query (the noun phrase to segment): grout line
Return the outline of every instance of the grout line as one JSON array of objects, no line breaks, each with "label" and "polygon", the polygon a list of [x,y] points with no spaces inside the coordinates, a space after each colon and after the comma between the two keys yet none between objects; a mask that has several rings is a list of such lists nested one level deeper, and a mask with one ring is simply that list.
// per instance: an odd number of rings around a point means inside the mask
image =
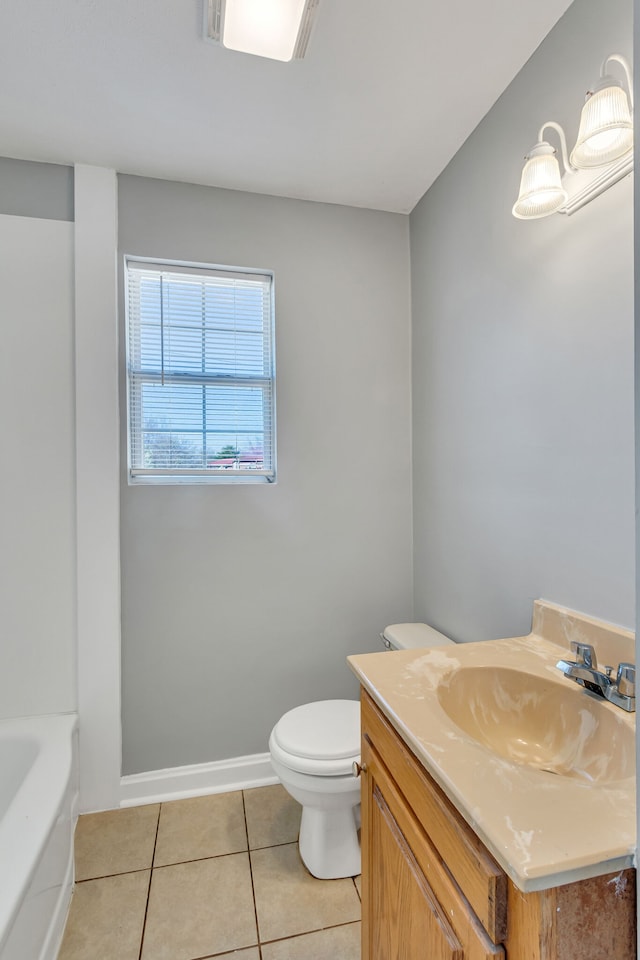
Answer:
[{"label": "grout line", "polygon": [[245,823],[245,827],[247,839],[247,849],[249,864],[253,903],[254,907],[254,912],[256,927],[256,934],[258,942],[257,947],[258,945],[259,958],[262,960],[262,953],[256,901],[251,852],[249,848],[248,828],[247,817],[244,791],[243,789],[242,794],[243,811]]},{"label": "grout line", "polygon": [[249,848],[248,825],[246,807],[245,801],[244,790],[241,793],[243,813],[244,825],[245,829],[246,849],[247,854],[249,852]]},{"label": "grout line", "polygon": [[243,849],[222,854],[200,857],[196,857],[184,860],[180,860],[169,863],[156,865],[153,869],[161,870],[179,865],[202,862],[206,860],[221,859],[225,857],[238,856],[239,854],[248,853],[247,848],[241,848]]},{"label": "grout line", "polygon": [[141,960],[148,913],[150,896],[151,884],[152,884],[155,855],[159,830],[159,826],[162,807],[160,803],[158,811],[158,815],[151,862],[151,868],[149,878],[149,882],[143,922],[140,941],[140,945],[138,955],[138,960]]},{"label": "grout line", "polygon": [[342,927],[346,927],[362,922],[359,920],[353,920],[335,924],[328,924],[327,926],[316,928],[310,930],[284,937],[279,937],[264,941],[265,945],[297,939],[306,936],[316,933],[320,933],[326,930],[337,929]]},{"label": "grout line", "polygon": [[75,879],[74,884],[76,886],[98,880],[107,879],[119,876],[130,875],[136,873],[150,871],[153,867],[151,866],[139,867],[129,870],[122,870],[117,872],[98,875],[91,877],[87,877],[80,880]]},{"label": "grout line", "polygon": [[262,850],[294,845],[299,843],[299,839],[298,835],[294,840],[284,841],[279,843],[267,844],[263,846],[257,846],[249,849],[255,852]]},{"label": "grout line", "polygon": [[[76,884],[86,883],[107,878],[145,871],[150,869],[159,870],[183,864],[202,862],[202,861],[212,859],[217,859],[229,856],[235,856],[242,853],[256,852],[264,850],[287,846],[291,846],[297,843],[297,840],[257,847],[250,849],[247,847],[225,853],[202,857],[195,857],[190,859],[174,861],[170,863],[160,864],[156,864],[152,862],[151,866],[137,867],[135,869],[118,871],[117,872],[83,878],[82,880],[75,880]],[[155,858],[155,844],[153,855]],[[157,829],[156,831],[156,841],[157,839]]]},{"label": "grout line", "polygon": [[356,878],[352,876],[351,880],[352,879],[356,892],[360,901],[362,903],[362,899],[360,891],[356,882]]},{"label": "grout line", "polygon": [[256,948],[259,949],[259,944],[251,944],[247,946],[234,948],[220,952],[204,955],[192,959],[195,960],[217,960],[217,958],[233,957],[235,954]]}]

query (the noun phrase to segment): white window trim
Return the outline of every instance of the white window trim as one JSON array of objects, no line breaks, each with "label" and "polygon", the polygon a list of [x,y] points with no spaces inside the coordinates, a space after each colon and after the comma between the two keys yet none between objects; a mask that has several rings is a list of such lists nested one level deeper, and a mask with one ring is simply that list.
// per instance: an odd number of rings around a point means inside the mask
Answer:
[{"label": "white window trim", "polygon": [[[127,472],[129,485],[148,484],[172,485],[191,484],[228,484],[263,483],[274,484],[277,478],[276,461],[276,389],[275,356],[275,278],[272,270],[157,258],[124,254],[124,265],[126,377],[127,412]],[[199,275],[209,272],[221,277],[232,277],[243,276],[249,279],[269,280],[269,346],[271,361],[271,375],[267,378],[258,378],[261,383],[270,383],[270,429],[271,469],[232,469],[218,470],[199,468],[145,468],[132,466],[131,457],[132,446],[131,439],[132,409],[132,382],[136,375],[130,368],[129,270],[146,267],[162,272],[160,268],[166,268],[166,272]],[[228,384],[233,382],[233,378],[204,376],[195,382]],[[179,375],[163,373],[164,380],[178,382],[183,378]]]}]

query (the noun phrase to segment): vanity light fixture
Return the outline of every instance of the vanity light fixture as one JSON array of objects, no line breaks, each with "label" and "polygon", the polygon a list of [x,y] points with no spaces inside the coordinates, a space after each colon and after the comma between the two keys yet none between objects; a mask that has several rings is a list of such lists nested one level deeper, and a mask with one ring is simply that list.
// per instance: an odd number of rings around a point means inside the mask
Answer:
[{"label": "vanity light fixture", "polygon": [[306,52],[319,0],[206,0],[204,7],[205,17],[205,38],[219,42],[226,48],[275,60],[284,61],[303,58]]},{"label": "vanity light fixture", "polygon": [[[606,58],[601,67],[599,80],[592,91],[588,91],[582,111],[577,142],[571,154],[571,164],[580,169],[596,167],[616,160],[628,153],[633,148],[633,125],[632,118],[633,100],[631,74],[629,66],[625,58],[617,54],[612,54]],[[626,75],[628,95],[618,80],[606,73],[607,66],[612,60],[621,64]]]},{"label": "vanity light fixture", "polygon": [[544,130],[552,127],[559,135],[565,173],[571,169],[567,154],[566,140],[562,126],[552,121],[547,121],[540,129],[537,142],[525,157],[526,162],[522,173],[519,196],[512,209],[513,215],[519,219],[536,219],[544,217],[556,211],[567,202],[568,194],[562,183],[561,173],[556,151],[549,142],[543,139]]},{"label": "vanity light fixture", "polygon": [[[602,64],[599,81],[594,90],[589,92],[583,108],[577,142],[569,158],[567,154],[566,139],[562,127],[553,121],[546,122],[539,131],[538,141],[525,158],[518,198],[511,211],[517,219],[538,219],[554,213],[571,214],[633,171],[633,107],[631,71],[625,57],[612,53]],[[561,174],[556,150],[543,138],[544,130],[550,127],[558,132],[565,172]],[[613,61],[620,63],[626,75],[628,94],[617,80],[607,73],[607,65]]]}]

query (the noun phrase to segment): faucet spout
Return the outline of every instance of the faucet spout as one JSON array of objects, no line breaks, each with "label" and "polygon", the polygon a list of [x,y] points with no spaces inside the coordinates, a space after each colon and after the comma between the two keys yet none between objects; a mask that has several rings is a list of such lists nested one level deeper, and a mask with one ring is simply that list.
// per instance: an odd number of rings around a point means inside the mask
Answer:
[{"label": "faucet spout", "polygon": [[604,698],[606,697],[606,690],[613,683],[607,675],[592,667],[589,667],[580,662],[560,660],[556,665],[556,668],[561,670],[565,676],[594,693]]}]

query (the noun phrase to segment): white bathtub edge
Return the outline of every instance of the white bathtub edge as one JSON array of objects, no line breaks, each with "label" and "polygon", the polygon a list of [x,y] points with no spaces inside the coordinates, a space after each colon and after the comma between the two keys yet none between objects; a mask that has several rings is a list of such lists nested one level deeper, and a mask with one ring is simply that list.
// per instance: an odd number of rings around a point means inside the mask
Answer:
[{"label": "white bathtub edge", "polygon": [[28,956],[32,960],[55,960],[66,920],[74,876],[73,838],[77,809],[78,785],[77,756],[78,719],[76,714],[57,714],[0,721],[0,739],[35,741],[39,747],[33,762],[20,782],[0,823],[0,869],[0,889],[4,890],[0,904],[0,956],[5,960],[22,960]]},{"label": "white bathtub edge", "polygon": [[56,960],[61,946],[72,897],[74,882],[74,850],[72,842],[69,854],[69,859],[64,879],[45,941],[43,945],[39,960]]},{"label": "white bathtub edge", "polygon": [[264,786],[280,782],[271,767],[269,752],[200,764],[164,769],[121,777],[121,807],[161,802]]}]

